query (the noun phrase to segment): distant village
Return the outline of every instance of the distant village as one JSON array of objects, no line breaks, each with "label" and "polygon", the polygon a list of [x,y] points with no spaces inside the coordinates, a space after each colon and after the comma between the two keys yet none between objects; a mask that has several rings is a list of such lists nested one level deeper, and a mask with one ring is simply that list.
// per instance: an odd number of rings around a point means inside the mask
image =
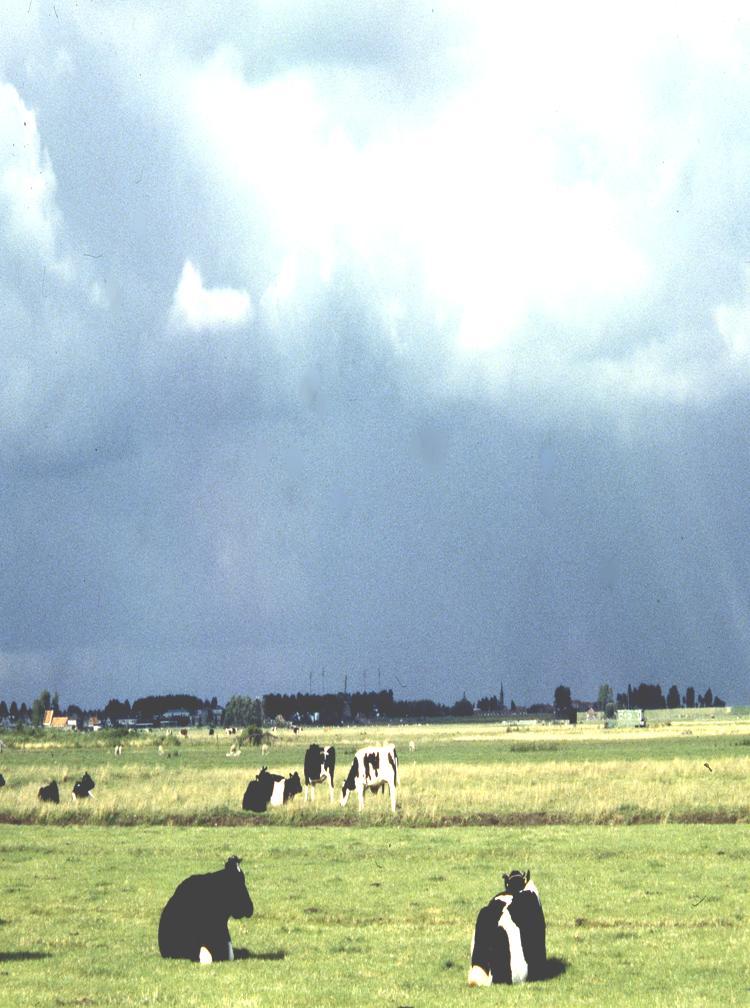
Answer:
[{"label": "distant village", "polygon": [[407,721],[446,718],[491,718],[563,720],[571,723],[619,718],[637,723],[643,723],[643,711],[701,707],[726,707],[725,702],[708,688],[704,694],[697,694],[692,686],[682,696],[675,685],[663,695],[661,686],[642,683],[637,687],[628,686],[627,691],[614,694],[609,684],[602,684],[595,700],[573,699],[569,686],[559,685],[550,703],[536,703],[523,707],[511,700],[506,707],[502,683],[498,695],[482,697],[474,703],[464,695],[451,706],[428,700],[398,700],[391,690],[348,693],[326,693],[266,694],[261,697],[234,695],[222,706],[216,696],[209,700],[189,694],[156,695],[139,698],[134,701],[112,699],[101,709],[84,709],[72,703],[63,709],[57,695],[45,690],[30,704],[0,701],[0,728],[24,727],[73,731],[96,731],[106,728],[138,730],[217,726],[244,726],[274,723],[335,725],[379,721]]}]

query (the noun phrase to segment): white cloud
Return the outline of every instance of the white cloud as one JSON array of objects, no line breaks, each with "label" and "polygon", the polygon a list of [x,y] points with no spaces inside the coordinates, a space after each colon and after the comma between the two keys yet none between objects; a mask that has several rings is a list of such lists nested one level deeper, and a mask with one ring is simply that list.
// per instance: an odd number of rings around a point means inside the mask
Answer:
[{"label": "white cloud", "polygon": [[230,288],[204,288],[199,270],[187,259],[174,295],[171,315],[173,322],[195,331],[238,327],[246,323],[251,317],[251,302],[247,291]]},{"label": "white cloud", "polygon": [[0,221],[7,241],[15,248],[38,255],[46,265],[64,268],[56,259],[56,247],[60,225],[60,216],[56,201],[56,178],[48,155],[41,142],[34,111],[27,107],[15,87],[9,83],[1,83],[0,88]]}]

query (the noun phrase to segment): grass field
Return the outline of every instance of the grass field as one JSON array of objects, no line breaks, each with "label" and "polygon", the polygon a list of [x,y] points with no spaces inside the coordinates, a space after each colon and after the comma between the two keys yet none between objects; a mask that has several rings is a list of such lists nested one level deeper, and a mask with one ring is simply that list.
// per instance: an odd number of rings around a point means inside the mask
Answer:
[{"label": "grass field", "polygon": [[[0,894],[0,1006],[120,1005],[241,1006],[415,1006],[491,1003],[570,1005],[728,1006],[750,1004],[750,929],[745,904],[750,882],[747,785],[750,727],[736,723],[626,731],[559,727],[508,732],[490,724],[393,728],[386,734],[400,749],[402,785],[396,817],[385,811],[387,799],[374,797],[364,814],[331,806],[321,794],[315,809],[296,804],[258,817],[238,811],[244,786],[262,763],[257,749],[228,759],[229,739],[199,734],[159,755],[156,738],[139,735],[117,759],[108,740],[96,736],[7,739],[0,766],[9,784],[0,790]],[[542,983],[483,991],[466,989],[469,944],[477,909],[501,887],[502,872],[530,866],[544,901],[552,976]],[[229,922],[234,944],[244,952],[236,962],[203,967],[160,959],[155,941],[159,912],[179,881],[191,873],[217,870],[233,852],[241,857],[257,912],[251,920]],[[314,740],[336,742],[342,779],[347,758],[361,742],[386,738],[359,729],[281,737],[262,761],[277,770],[300,769],[305,745]],[[98,782],[94,802],[73,804],[68,790],[85,767]],[[35,797],[38,786],[53,777],[67,780],[59,807],[40,806]]]}]

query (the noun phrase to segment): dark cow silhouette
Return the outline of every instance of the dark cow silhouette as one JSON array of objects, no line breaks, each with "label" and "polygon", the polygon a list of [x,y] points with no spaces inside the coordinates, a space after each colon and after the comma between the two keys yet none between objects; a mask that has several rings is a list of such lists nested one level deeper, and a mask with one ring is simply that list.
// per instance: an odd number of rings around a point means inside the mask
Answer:
[{"label": "dark cow silhouette", "polygon": [[166,958],[179,958],[204,963],[233,960],[234,953],[227,925],[230,916],[237,919],[252,917],[254,909],[240,864],[241,860],[233,855],[227,860],[223,869],[212,873],[193,875],[181,882],[163,909],[158,927],[158,942],[161,955]]},{"label": "dark cow silhouette", "polygon": [[273,806],[279,806],[290,800],[296,795],[302,793],[302,786],[298,772],[291,773],[286,779],[281,775],[270,773],[264,766],[254,780],[249,782],[243,797],[242,806],[245,811],[265,812],[269,804]]},{"label": "dark cow silhouette", "polygon": [[83,776],[80,780],[76,781],[71,792],[75,801],[80,798],[87,798],[91,797],[91,792],[95,786],[95,782],[91,777],[88,772],[84,772]]},{"label": "dark cow silhouette", "polygon": [[468,977],[468,986],[488,986],[494,983],[516,983],[544,978],[546,966],[546,947],[545,920],[539,895],[528,870],[525,874],[516,870],[504,876],[505,890],[494,897],[478,914],[471,949],[471,964]]},{"label": "dark cow silhouette", "polygon": [[48,784],[41,787],[38,792],[38,799],[46,802],[59,803],[59,791],[57,782],[54,780]]},{"label": "dark cow silhouette", "polygon": [[0,787],[5,786],[6,782],[6,781],[2,773],[0,773]]},{"label": "dark cow silhouette", "polygon": [[314,801],[315,793],[315,785],[328,782],[330,802],[335,801],[334,784],[334,776],[336,755],[334,746],[320,746],[316,744],[311,744],[306,751],[304,758],[304,779],[305,783],[304,794],[305,802],[310,796]]}]

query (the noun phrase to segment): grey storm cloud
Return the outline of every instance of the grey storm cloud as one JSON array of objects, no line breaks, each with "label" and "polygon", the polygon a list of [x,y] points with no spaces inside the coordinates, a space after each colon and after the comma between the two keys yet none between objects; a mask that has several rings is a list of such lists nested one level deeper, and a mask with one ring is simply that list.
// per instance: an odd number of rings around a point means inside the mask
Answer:
[{"label": "grey storm cloud", "polygon": [[448,700],[504,691],[518,702],[549,699],[560,681],[590,699],[603,681],[710,686],[727,700],[748,701],[750,606],[746,555],[750,342],[746,177],[750,138],[745,112],[750,80],[742,55],[749,23],[726,8],[708,19],[682,13],[678,34],[668,12],[619,14],[615,26],[582,4],[538,30],[538,12],[492,13],[483,5],[393,4],[375,14],[364,5],[272,3],[191,5],[178,14],[146,2],[80,6],[11,4],[11,33],[0,41],[0,627],[0,697],[23,699],[50,685],[69,703],[183,688],[204,695],[303,689],[325,666],[328,686],[363,685],[367,669],[401,694]]}]

